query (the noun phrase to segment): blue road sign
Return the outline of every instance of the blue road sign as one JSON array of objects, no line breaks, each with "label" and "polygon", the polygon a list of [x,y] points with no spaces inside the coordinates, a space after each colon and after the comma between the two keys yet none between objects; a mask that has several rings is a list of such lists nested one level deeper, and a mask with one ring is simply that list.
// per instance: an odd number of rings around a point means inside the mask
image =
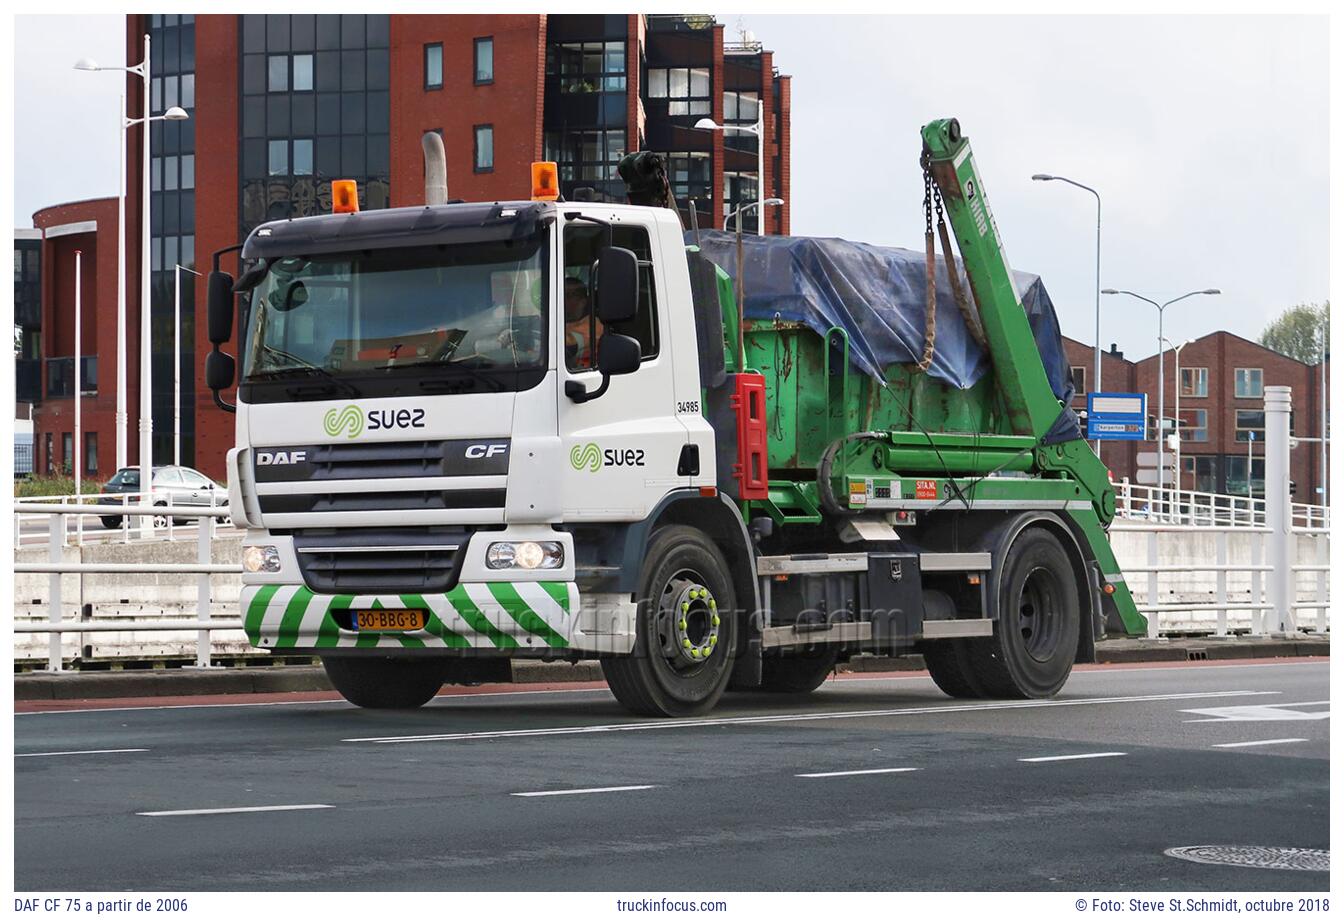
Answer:
[{"label": "blue road sign", "polygon": [[1088,412],[1086,437],[1091,440],[1144,440],[1146,436],[1146,393],[1112,393],[1090,392],[1087,397]]}]

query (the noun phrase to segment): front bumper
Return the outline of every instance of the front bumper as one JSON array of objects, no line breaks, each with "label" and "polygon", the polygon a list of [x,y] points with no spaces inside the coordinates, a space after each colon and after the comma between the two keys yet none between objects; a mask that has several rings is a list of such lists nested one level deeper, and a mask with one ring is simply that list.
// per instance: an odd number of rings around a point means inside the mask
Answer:
[{"label": "front bumper", "polygon": [[[559,581],[499,582],[461,583],[444,594],[320,595],[301,585],[287,584],[244,585],[240,597],[245,631],[254,647],[281,650],[365,649],[410,650],[444,650],[544,654],[555,651],[615,654],[629,653],[634,643],[633,604],[626,598],[589,594],[582,608],[576,583]],[[340,627],[331,612],[349,609],[427,609],[427,628],[402,632],[358,632]]]}]

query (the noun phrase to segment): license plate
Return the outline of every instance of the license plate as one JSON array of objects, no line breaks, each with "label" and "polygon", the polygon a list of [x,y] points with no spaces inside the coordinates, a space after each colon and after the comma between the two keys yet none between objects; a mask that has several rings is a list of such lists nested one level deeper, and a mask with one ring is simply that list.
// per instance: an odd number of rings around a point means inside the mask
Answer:
[{"label": "license plate", "polygon": [[427,612],[419,609],[376,609],[372,610],[358,610],[353,613],[353,626],[356,631],[403,631],[423,629],[427,622]]}]

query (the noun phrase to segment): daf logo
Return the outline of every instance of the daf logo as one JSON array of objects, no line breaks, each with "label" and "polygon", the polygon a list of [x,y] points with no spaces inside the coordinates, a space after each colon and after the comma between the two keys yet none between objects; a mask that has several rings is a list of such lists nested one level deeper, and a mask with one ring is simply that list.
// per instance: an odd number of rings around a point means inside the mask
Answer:
[{"label": "daf logo", "polygon": [[294,450],[292,451],[258,452],[256,462],[258,466],[281,465],[290,465],[306,461],[306,450]]},{"label": "daf logo", "polygon": [[506,452],[508,448],[507,444],[496,444],[472,444],[467,446],[465,450],[465,457],[468,459],[487,459]]}]

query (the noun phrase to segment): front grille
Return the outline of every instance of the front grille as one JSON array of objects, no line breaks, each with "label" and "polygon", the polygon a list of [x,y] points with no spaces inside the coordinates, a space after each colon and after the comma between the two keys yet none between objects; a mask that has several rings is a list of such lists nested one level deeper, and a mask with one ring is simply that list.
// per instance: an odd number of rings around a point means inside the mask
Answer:
[{"label": "front grille", "polygon": [[510,441],[506,438],[468,439],[347,443],[254,449],[254,469],[257,482],[316,481],[421,477],[507,475]]},{"label": "front grille", "polygon": [[504,509],[506,492],[502,489],[482,489],[478,490],[355,492],[328,493],[268,494],[258,496],[262,514],[290,514],[316,512],[332,512],[425,510]]},{"label": "front grille", "polygon": [[439,593],[449,591],[456,585],[462,559],[471,530],[430,527],[426,528],[320,528],[293,531],[293,539],[300,570],[306,585],[315,592],[357,594],[388,593]]}]

